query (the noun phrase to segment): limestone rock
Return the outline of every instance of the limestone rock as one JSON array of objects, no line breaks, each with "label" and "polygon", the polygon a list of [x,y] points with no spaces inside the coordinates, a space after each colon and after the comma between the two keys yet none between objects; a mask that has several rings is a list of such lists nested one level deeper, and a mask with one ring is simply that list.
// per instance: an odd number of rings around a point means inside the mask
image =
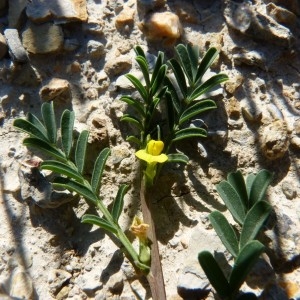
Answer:
[{"label": "limestone rock", "polygon": [[29,23],[29,26],[25,30],[22,35],[22,39],[24,47],[26,48],[28,52],[35,54],[45,54],[49,53],[56,52],[62,49],[64,42],[63,32],[60,26],[50,23],[46,23],[35,25],[37,24]]},{"label": "limestone rock", "polygon": [[48,275],[48,280],[49,288],[50,292],[54,295],[58,294],[58,293],[61,289],[62,285],[67,281],[71,279],[72,275],[68,272],[60,269],[53,269],[52,271],[51,269]]},{"label": "limestone rock", "polygon": [[39,93],[40,96],[43,101],[60,100],[69,100],[70,98],[70,94],[71,94],[69,82],[66,80],[58,78],[54,78],[50,80],[50,82],[42,87]]},{"label": "limestone rock", "polygon": [[8,47],[7,49],[7,44],[4,36],[0,33],[0,59],[1,59],[6,55],[7,51]]},{"label": "limestone rock", "polygon": [[94,268],[89,272],[82,274],[79,275],[76,279],[76,283],[80,288],[83,291],[90,297],[94,297],[97,290],[101,289],[103,284],[100,280],[102,270],[98,268]]},{"label": "limestone rock", "polygon": [[250,8],[247,3],[238,4],[238,3],[231,1],[227,3],[227,4],[224,10],[224,16],[227,24],[231,27],[243,34],[250,36],[256,39],[262,40],[278,45],[290,48],[293,44],[295,39],[292,33],[287,27],[283,26],[278,23],[271,17],[257,10],[252,7]]},{"label": "limestone rock", "polygon": [[108,289],[114,294],[121,294],[124,285],[122,273],[120,271],[119,273],[113,274],[109,279],[107,283]]},{"label": "limestone rock", "polygon": [[247,51],[242,49],[242,50],[237,53],[233,54],[233,60],[236,66],[237,65],[242,65],[242,64],[259,67],[260,69],[265,70],[266,70],[266,65],[267,61],[263,53],[259,51],[255,50],[251,51]]},{"label": "limestone rock", "polygon": [[107,145],[108,143],[108,132],[106,123],[105,119],[102,119],[97,117],[92,120],[92,126],[89,137],[89,142],[91,143],[95,142],[97,143],[101,143]]},{"label": "limestone rock", "polygon": [[87,44],[87,52],[92,59],[98,59],[102,57],[105,53],[105,47],[101,42],[94,40],[89,40]]},{"label": "limestone rock", "polygon": [[28,2],[27,0],[9,0],[8,19],[9,24],[9,28],[18,28],[20,25],[22,17],[22,14],[25,9]]},{"label": "limestone rock", "polygon": [[22,271],[17,272],[13,275],[10,288],[10,296],[20,299],[24,299],[33,300],[34,294],[33,284],[31,279],[29,275],[26,272]]},{"label": "limestone rock", "polygon": [[18,31],[15,29],[6,29],[4,32],[5,37],[9,49],[9,53],[13,60],[16,61],[21,62],[25,62],[29,60],[27,53],[22,44],[19,35]]},{"label": "limestone rock", "polygon": [[273,3],[269,3],[266,7],[266,9],[269,15],[275,20],[279,23],[294,26],[296,25],[297,17],[294,13],[282,7],[278,6]]},{"label": "limestone rock", "polygon": [[104,71],[109,75],[117,75],[130,69],[132,65],[132,61],[130,57],[125,55],[122,55],[112,60],[110,60],[106,63],[104,67]]},{"label": "limestone rock", "polygon": [[86,0],[75,0],[53,1],[49,1],[37,0],[35,1],[29,1],[26,12],[29,19],[35,22],[44,22],[55,19],[60,19],[66,21],[86,21],[88,16],[87,11],[86,4]]},{"label": "limestone rock", "polygon": [[224,86],[226,91],[230,94],[234,94],[235,91],[242,85],[244,81],[244,77],[240,74],[234,77],[226,82]]},{"label": "limestone rock", "polygon": [[125,7],[118,15],[116,18],[115,22],[116,28],[121,28],[125,26],[126,25],[132,25],[134,21],[135,10],[131,8],[127,7]]},{"label": "limestone rock", "polygon": [[240,112],[241,110],[239,101],[234,97],[232,97],[227,101],[226,102],[226,110],[228,115],[231,119],[235,119],[235,120],[239,118],[240,116]]},{"label": "limestone rock", "polygon": [[299,0],[288,0],[290,1],[282,0],[267,0],[263,1],[268,3],[271,2],[275,4],[279,5],[287,9],[291,12],[292,12],[298,16],[300,16],[300,9]]},{"label": "limestone rock", "polygon": [[271,160],[274,160],[283,157],[288,149],[289,145],[289,141],[286,122],[282,120],[276,120],[264,128],[260,137],[261,149],[265,157]]},{"label": "limestone rock", "polygon": [[295,188],[295,186],[292,182],[288,181],[283,181],[281,185],[282,191],[286,197],[287,199],[291,200],[297,196],[297,192]]},{"label": "limestone rock", "polygon": [[146,35],[150,40],[159,40],[163,38],[170,40],[175,41],[181,36],[182,32],[182,27],[179,19],[177,15],[171,12],[156,12],[147,17],[141,24],[140,28]]},{"label": "limestone rock", "polygon": [[24,64],[15,64],[14,67],[12,74],[12,82],[18,85],[29,87],[34,87],[38,86],[41,82],[41,77],[39,73],[30,63],[31,62],[28,62]]}]

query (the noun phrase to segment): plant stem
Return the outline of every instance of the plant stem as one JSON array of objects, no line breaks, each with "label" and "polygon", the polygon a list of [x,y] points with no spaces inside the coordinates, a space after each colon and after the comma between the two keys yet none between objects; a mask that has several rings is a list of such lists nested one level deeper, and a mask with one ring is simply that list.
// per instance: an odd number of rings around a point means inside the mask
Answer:
[{"label": "plant stem", "polygon": [[160,258],[158,244],[156,236],[155,227],[154,222],[152,216],[152,203],[150,197],[149,188],[146,184],[145,175],[141,182],[140,196],[142,213],[143,213],[144,222],[149,225],[148,233],[148,237],[151,243],[151,265],[149,274],[147,275],[147,279],[149,283],[152,296],[152,300],[166,300],[166,297],[164,280]]}]

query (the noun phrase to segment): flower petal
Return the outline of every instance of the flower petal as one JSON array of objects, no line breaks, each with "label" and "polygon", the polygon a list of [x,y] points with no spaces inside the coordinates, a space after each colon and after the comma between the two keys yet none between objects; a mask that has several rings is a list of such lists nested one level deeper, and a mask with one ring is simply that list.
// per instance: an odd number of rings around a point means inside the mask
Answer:
[{"label": "flower petal", "polygon": [[147,145],[147,152],[150,154],[155,156],[160,155],[164,147],[164,143],[162,141],[150,140]]}]

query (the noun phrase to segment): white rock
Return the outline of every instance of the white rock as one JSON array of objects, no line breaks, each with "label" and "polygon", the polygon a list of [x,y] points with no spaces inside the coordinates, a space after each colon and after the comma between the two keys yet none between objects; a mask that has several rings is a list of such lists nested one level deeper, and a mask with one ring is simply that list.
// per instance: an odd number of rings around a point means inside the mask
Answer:
[{"label": "white rock", "polygon": [[103,284],[100,280],[101,274],[103,270],[98,268],[94,268],[89,272],[84,273],[79,275],[75,282],[80,288],[83,291],[90,297],[93,297],[96,291],[102,288]]},{"label": "white rock", "polygon": [[13,275],[10,287],[10,296],[15,297],[20,299],[24,299],[33,300],[34,294],[33,284],[31,279],[29,275],[25,272],[21,271],[15,271],[17,272]]},{"label": "white rock", "polygon": [[49,271],[48,278],[48,283],[50,292],[54,295],[56,295],[60,290],[63,284],[70,279],[71,279],[72,275],[68,272],[64,270],[58,269],[53,269]]}]

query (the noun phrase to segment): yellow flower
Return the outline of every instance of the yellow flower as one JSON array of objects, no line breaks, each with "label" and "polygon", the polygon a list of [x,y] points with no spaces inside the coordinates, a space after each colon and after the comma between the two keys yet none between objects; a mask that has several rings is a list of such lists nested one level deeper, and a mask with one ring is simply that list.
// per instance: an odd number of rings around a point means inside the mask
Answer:
[{"label": "yellow flower", "polygon": [[135,236],[139,238],[139,240],[144,242],[145,241],[147,240],[147,231],[149,227],[149,225],[145,223],[143,223],[143,219],[142,221],[139,217],[135,216],[132,224],[130,228],[130,230]]},{"label": "yellow flower", "polygon": [[167,155],[165,154],[161,154],[161,151],[162,153],[164,147],[164,143],[161,141],[150,140],[147,145],[146,149],[141,150],[137,151],[135,155],[140,159],[145,161],[149,164],[163,163],[167,161],[168,159]]}]

